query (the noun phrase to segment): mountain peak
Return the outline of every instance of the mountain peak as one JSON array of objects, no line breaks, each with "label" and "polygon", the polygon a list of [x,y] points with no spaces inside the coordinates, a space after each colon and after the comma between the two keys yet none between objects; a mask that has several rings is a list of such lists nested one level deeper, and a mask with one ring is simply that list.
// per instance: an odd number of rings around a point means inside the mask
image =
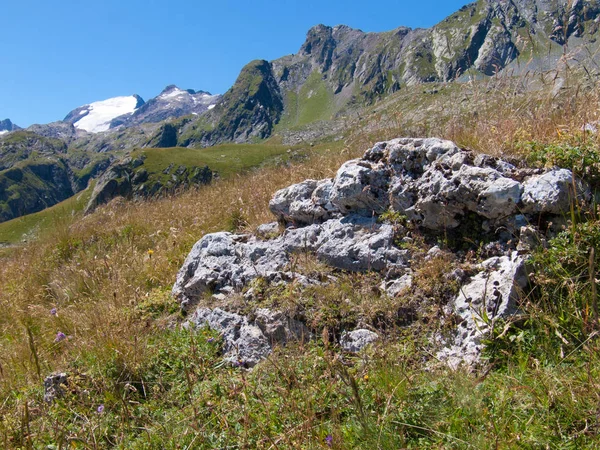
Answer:
[{"label": "mountain peak", "polygon": [[16,125],[12,123],[10,119],[3,119],[5,120],[0,120],[0,135],[5,134],[9,132],[14,131],[21,129],[21,128]]},{"label": "mountain peak", "polygon": [[111,128],[111,122],[116,118],[125,115],[129,115],[144,104],[143,99],[138,95],[132,95],[130,96],[116,97],[101,101],[91,103],[78,108],[69,113],[63,121],[73,124],[76,128],[90,132],[95,133],[106,131]]}]

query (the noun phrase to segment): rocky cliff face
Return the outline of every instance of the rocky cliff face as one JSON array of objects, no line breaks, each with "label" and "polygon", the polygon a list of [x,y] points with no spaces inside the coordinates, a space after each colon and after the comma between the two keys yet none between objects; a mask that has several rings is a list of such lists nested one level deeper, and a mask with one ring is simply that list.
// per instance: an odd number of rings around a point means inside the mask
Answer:
[{"label": "rocky cliff face", "polygon": [[128,157],[113,164],[106,170],[98,180],[86,209],[86,213],[92,212],[99,206],[108,202],[118,196],[127,198],[144,199],[154,197],[194,185],[209,184],[212,180],[213,174],[209,167],[191,167],[170,165],[162,171],[163,179],[156,179],[156,175],[150,174],[145,166],[145,156]]}]

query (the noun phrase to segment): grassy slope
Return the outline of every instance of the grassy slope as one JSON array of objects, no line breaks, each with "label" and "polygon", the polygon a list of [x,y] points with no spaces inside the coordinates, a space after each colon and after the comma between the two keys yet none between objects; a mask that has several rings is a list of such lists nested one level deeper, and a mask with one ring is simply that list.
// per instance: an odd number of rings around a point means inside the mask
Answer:
[{"label": "grassy slope", "polygon": [[299,92],[288,92],[285,100],[286,106],[284,115],[275,130],[291,128],[301,127],[319,120],[326,120],[331,119],[333,112],[333,94],[318,72],[313,72],[308,79]]},{"label": "grassy slope", "polygon": [[145,155],[144,167],[150,174],[161,175],[163,170],[171,164],[177,167],[181,165],[188,167],[208,165],[212,170],[218,172],[221,176],[226,177],[260,165],[271,159],[285,154],[289,147],[267,144],[230,144],[202,149],[186,148],[152,149],[137,150],[133,154],[134,156]]},{"label": "grassy slope", "polygon": [[[148,171],[150,181],[165,181],[171,176],[163,173],[164,169],[173,164],[174,170],[180,166],[191,167],[201,167],[207,165],[222,177],[226,178],[246,170],[266,164],[280,163],[300,156],[306,153],[302,147],[291,147],[265,143],[240,145],[234,144],[224,145],[203,149],[175,148],[163,149],[146,149],[134,151],[133,155],[138,156],[143,154],[146,158],[143,167]],[[70,222],[74,214],[83,211],[91,195],[91,188],[39,213],[32,214],[8,221],[0,224],[0,243],[13,244],[19,243],[25,238],[33,238],[39,230],[52,229],[56,224]],[[320,151],[320,146],[312,151]]]},{"label": "grassy slope", "polygon": [[82,212],[90,198],[93,186],[66,200],[40,212],[17,218],[6,222],[0,223],[0,243],[11,244],[15,244],[19,243],[26,237],[34,239],[42,237],[44,230],[49,230],[68,220],[78,213]]},{"label": "grassy slope", "polygon": [[[473,148],[518,156],[532,139],[543,145],[542,163],[574,165],[578,141],[587,143],[583,155],[598,155],[598,139],[586,140],[579,132],[581,121],[600,106],[599,92],[563,91],[564,98],[513,98],[508,87],[494,89],[467,86],[433,95],[420,92],[409,106],[409,91],[376,105],[365,119],[356,123],[347,148],[325,148],[299,165],[268,167],[170,198],[146,203],[112,204],[84,219],[49,231],[48,236],[5,257],[0,266],[0,399],[0,442],[7,448],[73,447],[78,448],[331,448],[419,448],[596,448],[600,432],[597,416],[600,399],[600,345],[592,332],[597,327],[589,313],[594,290],[590,284],[588,247],[600,244],[600,225],[594,220],[567,230],[567,235],[537,257],[540,291],[523,303],[524,322],[510,326],[505,336],[495,335],[488,355],[491,364],[478,373],[452,372],[434,362],[431,334],[436,332],[443,299],[453,287],[442,275],[460,263],[449,255],[426,262],[415,234],[415,281],[420,293],[418,319],[410,328],[398,323],[400,313],[412,298],[386,299],[372,287],[379,284],[378,274],[340,274],[335,284],[302,291],[298,286],[265,290],[264,304],[305,311],[318,337],[310,344],[284,347],[249,374],[220,365],[218,337],[207,331],[194,334],[170,326],[181,320],[168,291],[181,264],[194,242],[205,233],[240,226],[247,230],[272,219],[266,206],[275,190],[301,180],[331,176],[343,161],[359,155],[376,140],[414,132],[454,137]],[[331,337],[360,318],[383,333],[384,340],[362,357],[341,356]],[[54,370],[72,373],[66,397],[50,406],[43,403],[41,378]],[[305,255],[298,258],[297,271],[329,273]],[[59,330],[69,338],[55,343]]]}]

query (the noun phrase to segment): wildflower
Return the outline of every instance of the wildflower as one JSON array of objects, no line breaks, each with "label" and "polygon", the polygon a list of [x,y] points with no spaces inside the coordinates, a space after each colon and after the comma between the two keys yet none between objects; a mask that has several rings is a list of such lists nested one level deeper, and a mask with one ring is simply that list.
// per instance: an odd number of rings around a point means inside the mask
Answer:
[{"label": "wildflower", "polygon": [[54,342],[60,342],[66,339],[67,337],[64,333],[59,331],[57,334]]},{"label": "wildflower", "polygon": [[102,404],[98,406],[97,411],[100,415],[101,414],[103,413],[105,408],[103,404]]},{"label": "wildflower", "polygon": [[208,338],[207,341],[209,343],[211,343],[215,341],[215,339],[211,337],[212,338]]},{"label": "wildflower", "polygon": [[151,249],[149,249],[148,252],[147,251],[149,257],[151,258],[154,253],[155,252]]},{"label": "wildflower", "polygon": [[52,316],[56,316],[57,314],[57,310],[56,308],[52,308],[50,311],[50,313]]},{"label": "wildflower", "polygon": [[327,435],[326,439],[325,437],[325,442],[327,446],[331,447],[333,442],[333,438],[332,435]]},{"label": "wildflower", "polygon": [[366,375],[364,375],[363,379],[366,383],[369,379],[369,375],[367,373]]}]

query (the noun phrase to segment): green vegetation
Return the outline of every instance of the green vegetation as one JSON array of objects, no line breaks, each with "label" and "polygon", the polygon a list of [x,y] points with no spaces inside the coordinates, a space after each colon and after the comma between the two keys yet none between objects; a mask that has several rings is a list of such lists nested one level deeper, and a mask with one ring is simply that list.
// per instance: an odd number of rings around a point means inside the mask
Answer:
[{"label": "green vegetation", "polygon": [[183,131],[179,139],[179,145],[184,146],[194,145],[201,146],[215,145],[227,141],[246,141],[251,138],[262,139],[270,136],[274,126],[279,120],[283,110],[283,105],[278,85],[274,77],[270,63],[263,60],[257,60],[251,62],[244,67],[233,86],[223,97],[222,102],[206,115],[201,118],[198,125],[192,125]]},{"label": "green vegetation", "polygon": [[43,159],[47,157],[66,153],[67,147],[65,143],[58,139],[47,138],[28,131],[16,131],[3,137],[0,143],[0,170],[7,169],[20,162],[29,158],[36,160]]},{"label": "green vegetation", "polygon": [[[600,437],[600,327],[597,296],[600,226],[596,205],[573,205],[573,213],[564,219],[564,229],[534,253],[529,265],[534,289],[521,299],[518,315],[494,326],[480,367],[452,370],[436,359],[440,336],[446,336],[454,325],[446,307],[461,287],[447,275],[459,268],[469,275],[477,271],[476,264],[486,257],[478,242],[461,254],[454,253],[461,243],[440,237],[442,254],[428,259],[427,239],[398,212],[386,211],[379,220],[411,231],[411,240],[399,243],[412,252],[413,285],[397,298],[390,299],[380,290],[381,273],[344,273],[324,266],[308,253],[294,254],[289,270],[331,283],[305,287],[298,284],[273,285],[259,278],[252,287],[258,300],[253,304],[241,295],[224,300],[207,296],[204,304],[249,314],[257,306],[275,308],[304,321],[313,333],[313,340],[277,348],[270,358],[249,372],[222,363],[219,335],[205,329],[193,332],[181,327],[185,319],[169,293],[176,275],[192,245],[204,234],[224,230],[248,232],[273,219],[267,204],[275,191],[298,181],[331,177],[343,161],[357,157],[377,141],[400,136],[441,136],[472,150],[502,156],[517,164],[569,167],[597,187],[600,136],[581,133],[581,125],[595,120],[590,111],[600,111],[600,90],[571,82],[555,96],[524,88],[522,79],[499,78],[469,83],[410,86],[349,117],[343,140],[306,149],[264,142],[253,145],[226,145],[204,149],[141,149],[133,152],[150,176],[165,181],[164,169],[207,165],[222,176],[212,184],[147,202],[112,202],[84,218],[75,213],[86,203],[86,193],[44,212],[0,225],[0,240],[19,242],[23,231],[36,230],[37,239],[0,254],[0,441],[3,448],[160,449],[166,448],[399,449],[597,448]],[[375,329],[383,338],[361,355],[346,355],[338,345],[341,331],[357,326]],[[50,405],[43,400],[43,378],[58,371],[69,375],[63,396]],[[320,118],[325,104],[320,96],[295,100],[300,106],[314,100],[315,112],[295,110],[295,120]],[[321,81],[315,79],[312,91],[318,92]]]},{"label": "green vegetation", "polygon": [[83,211],[90,197],[93,187],[93,185],[84,191],[42,211],[13,219],[0,224],[0,244],[17,244],[22,243],[23,239],[31,240],[35,240],[43,238],[43,234],[74,220],[74,216]]},{"label": "green vegetation", "polygon": [[287,94],[285,104],[285,113],[276,129],[280,129],[300,127],[321,120],[331,120],[334,109],[333,93],[323,78],[321,74],[315,71],[311,74],[298,93],[292,91]]},{"label": "green vegetation", "polygon": [[8,220],[32,211],[39,211],[55,204],[73,195],[68,172],[65,162],[60,159],[38,159],[34,159],[21,162],[10,168],[0,172],[0,220]]},{"label": "green vegetation", "polygon": [[580,177],[584,178],[596,186],[600,186],[600,153],[598,152],[597,145],[590,136],[584,136],[566,140],[564,139],[556,143],[550,144],[543,144],[536,142],[527,142],[522,145],[522,151],[527,157],[529,162],[544,167],[556,167],[566,168],[571,170]]},{"label": "green vegetation", "polygon": [[[133,152],[132,157],[145,157],[143,166],[149,174],[167,179],[169,175],[162,172],[171,165],[175,168],[182,166],[189,168],[207,166],[222,177],[227,177],[251,168],[257,167],[278,157],[289,156],[287,152],[290,148],[282,146],[263,143],[264,144],[226,144],[203,149],[197,148],[140,149]],[[301,150],[301,147],[294,147],[293,151]]]}]

